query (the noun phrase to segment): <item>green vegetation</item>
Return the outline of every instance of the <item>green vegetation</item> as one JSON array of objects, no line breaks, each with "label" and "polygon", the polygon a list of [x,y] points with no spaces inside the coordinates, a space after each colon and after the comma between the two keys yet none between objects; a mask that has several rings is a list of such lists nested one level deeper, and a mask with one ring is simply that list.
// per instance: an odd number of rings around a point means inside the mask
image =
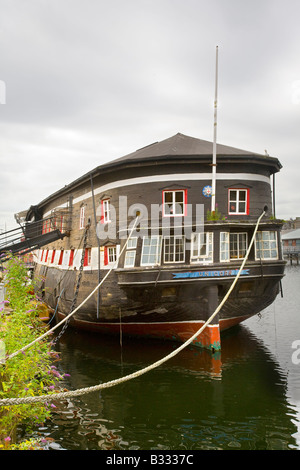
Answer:
[{"label": "green vegetation", "polygon": [[[51,351],[51,342],[46,339],[37,341],[34,345],[12,358],[8,358],[12,353],[18,351],[42,335],[45,331],[46,326],[39,317],[40,302],[35,297],[33,285],[28,277],[26,266],[20,259],[12,257],[6,264],[5,279],[7,302],[11,310],[9,314],[0,305],[0,341],[5,347],[6,358],[0,366],[0,398],[15,398],[29,396],[37,396],[55,392],[57,382],[61,377],[53,363],[58,360],[57,353]],[[21,423],[29,430],[42,423],[50,416],[52,405],[40,403],[0,407],[0,448],[5,449],[18,447],[14,443],[16,426]],[[32,444],[29,440],[28,447],[24,442],[19,448],[32,448]]]},{"label": "green vegetation", "polygon": [[217,205],[216,203],[216,207],[215,211],[213,211],[207,210],[207,212],[206,217],[207,221],[216,221],[220,220],[225,221],[226,219],[226,217],[222,216],[221,212],[218,209]]}]

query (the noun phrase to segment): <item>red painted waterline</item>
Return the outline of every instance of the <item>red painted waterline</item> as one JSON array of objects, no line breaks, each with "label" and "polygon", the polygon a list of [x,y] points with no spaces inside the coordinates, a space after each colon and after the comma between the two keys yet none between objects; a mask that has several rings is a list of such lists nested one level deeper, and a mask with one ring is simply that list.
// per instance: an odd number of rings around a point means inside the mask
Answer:
[{"label": "red painted waterline", "polygon": [[[122,334],[139,337],[158,338],[185,342],[199,330],[203,325],[205,321],[191,322],[155,323],[121,323],[107,323],[89,322],[84,320],[72,319],[72,326],[79,329],[89,331],[113,334],[119,334],[122,330]],[[206,348],[211,348],[220,349],[220,331],[230,328],[250,317],[248,316],[220,320],[218,324],[212,325],[208,325],[202,333],[192,342]],[[58,314],[59,320],[66,316]]]}]

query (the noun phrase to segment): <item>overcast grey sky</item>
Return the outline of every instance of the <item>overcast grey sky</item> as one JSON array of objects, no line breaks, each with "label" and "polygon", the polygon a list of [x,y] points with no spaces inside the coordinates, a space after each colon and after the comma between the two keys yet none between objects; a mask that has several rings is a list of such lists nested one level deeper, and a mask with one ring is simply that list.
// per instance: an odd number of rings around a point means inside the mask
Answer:
[{"label": "overcast grey sky", "polygon": [[218,142],[260,153],[267,152],[281,161],[283,169],[276,177],[276,216],[284,218],[300,216],[300,188],[299,169],[300,147],[300,0],[37,0],[0,0],[0,155],[1,171],[0,194],[0,230],[14,228],[14,213],[26,209],[95,167],[153,142],[170,137],[178,132],[202,139],[213,141],[213,111],[215,68],[215,47],[219,45],[219,81]]}]

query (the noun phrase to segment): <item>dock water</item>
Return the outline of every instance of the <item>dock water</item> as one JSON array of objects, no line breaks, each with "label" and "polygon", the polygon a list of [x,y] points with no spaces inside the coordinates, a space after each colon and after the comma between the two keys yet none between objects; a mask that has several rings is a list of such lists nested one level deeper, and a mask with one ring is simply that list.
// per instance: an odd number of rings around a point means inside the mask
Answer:
[{"label": "dock water", "polygon": [[[204,450],[229,449],[252,450],[281,450],[300,449],[300,366],[297,362],[297,350],[293,349],[300,337],[299,295],[300,267],[287,265],[286,275],[283,281],[283,298],[279,295],[274,304],[264,311],[262,315],[252,318],[222,337],[221,367],[218,373],[211,366],[211,357],[207,351],[195,348],[188,348],[160,367],[143,376],[112,388],[61,402],[53,413],[51,420],[37,430],[37,435],[47,437],[49,449],[86,450]],[[60,371],[69,375],[66,379],[65,385],[69,390],[87,387],[121,377],[144,367],[163,357],[175,348],[176,344],[157,341],[140,341],[100,336],[76,332],[68,328],[56,346],[61,355]],[[24,431],[20,429],[20,438]]]}]

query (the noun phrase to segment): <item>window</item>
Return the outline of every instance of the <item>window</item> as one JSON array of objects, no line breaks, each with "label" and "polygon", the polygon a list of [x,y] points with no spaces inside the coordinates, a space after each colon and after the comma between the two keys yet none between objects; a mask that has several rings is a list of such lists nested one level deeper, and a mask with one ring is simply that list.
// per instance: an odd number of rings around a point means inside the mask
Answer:
[{"label": "window", "polygon": [[278,259],[277,237],[275,231],[262,231],[256,233],[255,248],[255,259]]},{"label": "window", "polygon": [[136,250],[137,244],[137,237],[132,237],[134,238],[130,238],[127,243],[127,250],[131,250],[129,251],[127,251],[125,256],[124,267],[128,268],[136,266],[135,265]]},{"label": "window", "polygon": [[62,233],[64,230],[64,219],[65,219],[63,215],[61,216],[60,217],[59,229]]},{"label": "window", "polygon": [[220,261],[223,262],[230,261],[229,250],[229,232],[221,232],[220,235]]},{"label": "window", "polygon": [[104,265],[106,266],[110,264],[111,263],[115,263],[117,260],[117,253],[116,246],[105,246],[104,249]]},{"label": "window", "polygon": [[228,200],[228,213],[231,214],[249,214],[249,190],[247,189],[229,189]]},{"label": "window", "polygon": [[130,250],[132,251],[127,251],[125,256],[124,267],[129,268],[129,267],[133,267],[135,266],[135,262],[136,252],[135,250]]},{"label": "window", "polygon": [[84,258],[84,266],[90,266],[91,264],[91,248],[87,248],[85,249]]},{"label": "window", "polygon": [[79,228],[81,229],[84,229],[85,227],[85,212],[86,206],[82,206],[80,210],[80,224]]},{"label": "window", "polygon": [[102,201],[102,211],[101,222],[103,223],[107,223],[111,221],[110,216],[110,200],[108,199],[106,199]]},{"label": "window", "polygon": [[230,259],[241,259],[245,257],[247,250],[247,233],[230,233]]},{"label": "window", "polygon": [[127,249],[135,249],[137,246],[137,237],[132,237],[134,238],[129,238],[128,242],[127,243]]},{"label": "window", "polygon": [[247,233],[238,233],[220,232],[220,262],[227,262],[233,259],[241,259],[245,257],[248,247],[248,238]]},{"label": "window", "polygon": [[155,265],[160,264],[161,248],[161,237],[157,235],[158,236],[144,237],[143,242],[142,252],[141,259],[141,265],[147,266],[148,265]]},{"label": "window", "polygon": [[186,215],[187,194],[187,190],[164,190],[163,193],[163,215],[170,217],[181,216]]},{"label": "window", "polygon": [[42,230],[42,234],[47,233],[51,231],[51,223],[50,219],[46,219],[43,221]]},{"label": "window", "polygon": [[202,232],[200,233],[196,233],[192,234],[191,241],[192,242],[191,247],[191,262],[213,262],[213,232]]},{"label": "window", "polygon": [[185,256],[185,246],[184,237],[180,235],[179,236],[175,236],[165,237],[164,240],[164,262],[167,263],[175,263],[184,262]]}]

